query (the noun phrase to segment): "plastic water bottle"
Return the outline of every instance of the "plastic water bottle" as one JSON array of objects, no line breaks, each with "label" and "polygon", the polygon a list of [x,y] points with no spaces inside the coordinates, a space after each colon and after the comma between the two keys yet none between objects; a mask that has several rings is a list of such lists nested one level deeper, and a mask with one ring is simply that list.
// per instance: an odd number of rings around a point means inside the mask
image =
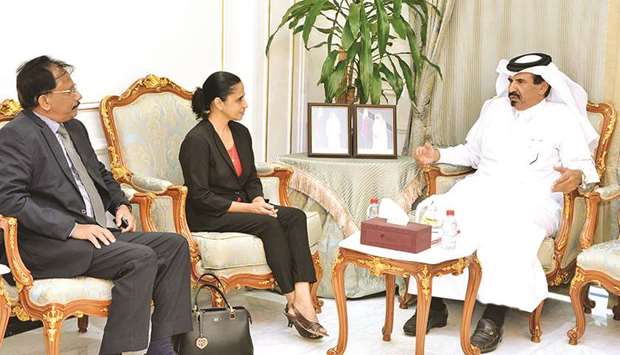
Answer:
[{"label": "plastic water bottle", "polygon": [[426,210],[422,212],[422,214],[420,223],[425,224],[431,226],[431,245],[439,242],[441,238],[442,232],[442,225],[443,221],[440,217],[436,206],[431,203]]},{"label": "plastic water bottle", "polygon": [[456,219],[455,220],[454,210],[446,210],[446,216],[443,222],[442,230],[442,234],[441,245],[443,249],[454,249],[456,246],[456,240],[459,233],[459,230]]},{"label": "plastic water bottle", "polygon": [[370,199],[370,203],[367,210],[367,219],[378,217],[379,213],[379,201],[377,197],[373,197]]}]

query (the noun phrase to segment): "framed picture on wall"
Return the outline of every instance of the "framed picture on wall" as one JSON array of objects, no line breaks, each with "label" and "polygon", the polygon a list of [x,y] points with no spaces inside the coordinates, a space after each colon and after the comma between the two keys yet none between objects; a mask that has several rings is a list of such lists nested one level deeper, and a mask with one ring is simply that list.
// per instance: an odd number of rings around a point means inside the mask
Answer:
[{"label": "framed picture on wall", "polygon": [[397,154],[396,109],[396,105],[353,105],[354,145],[354,153],[355,157],[366,158],[397,158]]},{"label": "framed picture on wall", "polygon": [[308,156],[319,157],[352,157],[351,140],[350,106],[341,104],[317,103],[308,103]]}]

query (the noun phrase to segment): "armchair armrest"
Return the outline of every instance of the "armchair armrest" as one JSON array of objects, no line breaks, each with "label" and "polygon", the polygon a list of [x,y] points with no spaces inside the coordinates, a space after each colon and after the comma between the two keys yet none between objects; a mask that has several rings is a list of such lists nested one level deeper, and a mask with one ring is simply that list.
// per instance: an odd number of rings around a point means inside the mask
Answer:
[{"label": "armchair armrest", "polygon": [[165,191],[170,187],[174,185],[171,182],[161,179],[153,177],[142,176],[134,174],[131,177],[131,186],[141,191],[146,191],[156,193]]},{"label": "armchair armrest", "polygon": [[289,206],[288,193],[288,185],[293,172],[292,168],[276,163],[256,163],[257,174],[259,178],[271,177],[275,177],[279,179],[278,193],[279,201],[282,206]]},{"label": "armchair armrest", "polygon": [[620,197],[620,185],[616,184],[612,184],[614,185],[610,185],[594,189],[594,193],[595,192],[599,194],[602,201],[611,201]]},{"label": "armchair armrest", "polygon": [[19,292],[24,288],[30,288],[33,284],[33,278],[31,273],[22,261],[18,248],[17,227],[17,219],[13,217],[9,217],[0,215],[0,228],[3,232],[5,250],[12,275],[17,284]]},{"label": "armchair armrest", "polygon": [[428,191],[429,196],[437,193],[437,184],[436,179],[439,177],[459,177],[473,173],[475,169],[466,166],[462,166],[447,164],[435,164],[427,166],[423,166],[422,169],[427,185]]},{"label": "armchair armrest", "polygon": [[155,194],[148,192],[140,192],[136,190],[128,184],[121,184],[121,189],[125,196],[129,202],[138,206],[138,213],[140,220],[142,231],[147,232],[152,232],[156,230],[153,222],[151,217],[151,213],[153,202],[155,198]]}]

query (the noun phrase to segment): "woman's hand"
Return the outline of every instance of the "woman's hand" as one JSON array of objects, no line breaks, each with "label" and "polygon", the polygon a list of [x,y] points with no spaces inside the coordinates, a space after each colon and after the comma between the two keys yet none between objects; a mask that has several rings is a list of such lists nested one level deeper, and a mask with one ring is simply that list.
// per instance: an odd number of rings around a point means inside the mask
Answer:
[{"label": "woman's hand", "polygon": [[255,198],[252,203],[248,204],[249,212],[252,213],[257,214],[268,215],[277,218],[277,211],[272,204],[266,203],[262,197],[258,198]]}]

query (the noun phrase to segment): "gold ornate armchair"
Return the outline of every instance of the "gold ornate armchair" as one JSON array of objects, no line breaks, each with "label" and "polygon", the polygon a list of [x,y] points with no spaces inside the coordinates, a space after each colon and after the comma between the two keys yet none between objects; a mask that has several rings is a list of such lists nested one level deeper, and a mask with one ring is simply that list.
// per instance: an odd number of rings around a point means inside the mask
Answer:
[{"label": "gold ornate armchair", "polygon": [[[13,278],[17,282],[15,287],[8,285],[0,277],[0,297],[4,297],[11,309],[12,313],[22,320],[39,320],[43,322],[47,355],[56,355],[60,353],[60,331],[63,321],[69,317],[74,316],[78,318],[80,332],[86,331],[87,321],[87,315],[100,316],[105,317],[111,300],[111,291],[112,281],[88,277],[62,278],[34,280],[28,268],[23,262],[19,254],[18,222],[16,218],[0,215],[0,230],[3,236],[4,247]],[[148,222],[153,197],[146,193],[138,192],[126,186],[122,186],[125,194],[133,205],[133,213],[142,216],[143,223],[140,228],[145,231],[151,231],[152,227]],[[4,100],[0,105],[0,129],[21,111],[20,105],[15,100]],[[0,314],[0,325],[3,320]]]},{"label": "gold ornate armchair", "polygon": [[[206,272],[212,272],[221,278],[225,291],[235,288],[248,287],[266,289],[275,287],[275,281],[267,264],[260,239],[252,235],[241,233],[191,232],[186,224],[185,207],[187,191],[178,159],[180,145],[186,134],[198,121],[191,109],[191,93],[166,78],[149,75],[134,82],[122,95],[105,97],[100,104],[101,119],[108,145],[111,169],[116,179],[131,186],[137,190],[153,193],[156,197],[152,215],[153,226],[159,231],[174,231],[186,237],[190,245],[193,285],[197,284],[199,276]],[[291,169],[275,165],[258,165],[257,170],[262,182],[265,194],[275,204],[288,205],[288,182],[292,173]],[[309,242],[318,279],[322,276],[318,253],[318,244],[321,234],[320,217],[315,213],[308,213]],[[316,296],[319,282],[315,282],[311,289],[316,309],[320,311],[321,303]],[[218,304],[222,301],[216,296],[213,303]]]},{"label": "gold ornate armchair", "polygon": [[[576,317],[576,326],[567,332],[570,345],[576,345],[585,332],[585,313],[584,308],[587,308],[587,295],[588,285],[593,284],[603,287],[611,294],[620,296],[620,239],[598,244],[584,250],[578,255],[576,271],[571,283],[570,290],[571,303]],[[617,304],[612,308],[615,320],[620,320],[620,306]]]},{"label": "gold ornate armchair", "polygon": [[[600,137],[594,158],[597,171],[601,180],[598,188],[591,192],[583,194],[576,191],[564,195],[564,205],[559,229],[556,234],[545,238],[539,249],[538,256],[544,269],[549,286],[557,286],[568,282],[575,271],[576,258],[580,250],[591,247],[596,229],[600,203],[613,200],[620,195],[620,190],[616,176],[616,168],[619,156],[618,144],[610,145],[617,118],[614,108],[609,104],[604,103],[598,104],[588,102],[587,109],[590,121],[599,133]],[[429,195],[446,192],[458,181],[474,171],[471,168],[444,164],[437,164],[423,169]],[[542,334],[540,323],[540,319],[543,303],[530,315],[530,324],[531,340],[538,343]],[[405,308],[409,299],[403,298],[401,302],[401,308]],[[586,307],[590,306],[588,301]]]}]

